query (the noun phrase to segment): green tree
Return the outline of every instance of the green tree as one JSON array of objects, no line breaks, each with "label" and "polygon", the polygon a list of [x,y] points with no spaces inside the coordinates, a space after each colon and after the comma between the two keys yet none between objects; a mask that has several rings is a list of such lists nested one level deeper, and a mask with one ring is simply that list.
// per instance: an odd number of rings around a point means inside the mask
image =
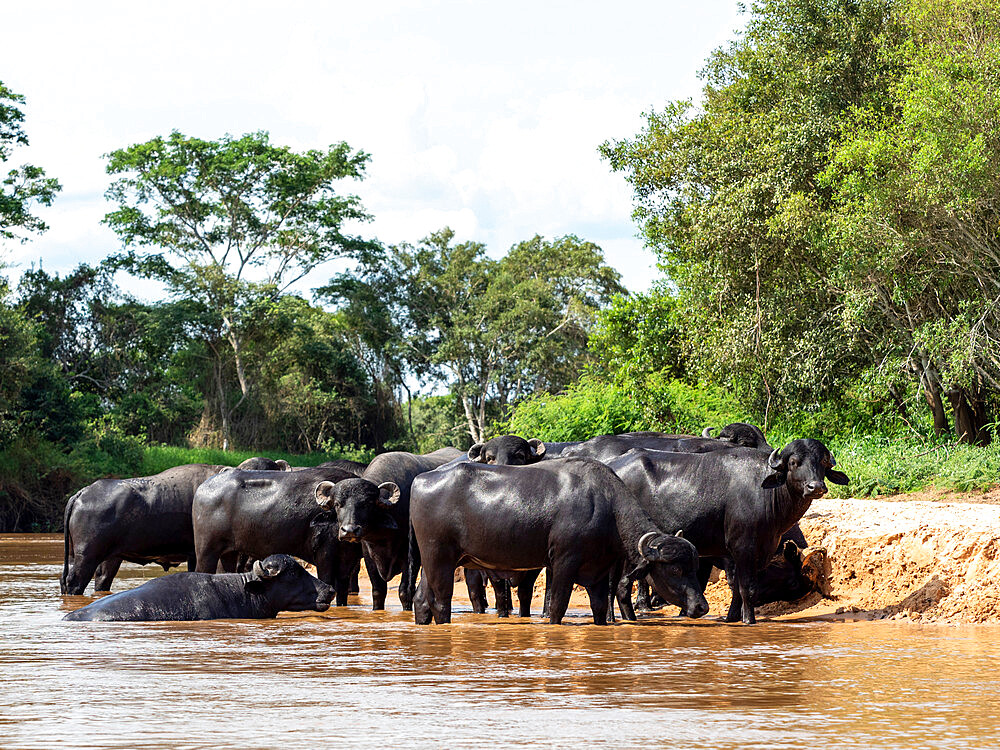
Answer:
[{"label": "green tree", "polygon": [[56,179],[46,177],[43,169],[27,164],[8,168],[7,163],[16,147],[28,145],[28,139],[22,128],[24,117],[21,107],[25,101],[24,96],[14,93],[0,82],[0,163],[6,173],[0,186],[0,240],[13,240],[26,241],[29,233],[43,232],[48,226],[31,211],[35,205],[49,206],[61,187]]},{"label": "green tree", "polygon": [[932,413],[937,433],[949,430],[946,404],[951,407],[955,430],[964,441],[987,443],[990,404],[996,405],[1000,389],[1000,147],[1000,7],[990,0],[911,0],[900,7],[899,16],[906,33],[902,40],[881,50],[881,56],[897,65],[901,73],[892,86],[893,108],[859,105],[849,112],[823,180],[832,188],[836,205],[829,232],[840,257],[834,280],[842,293],[850,319],[880,357],[913,375]]},{"label": "green tree", "polygon": [[493,421],[502,417],[510,404],[532,393],[562,388],[577,377],[587,359],[587,335],[597,309],[623,290],[617,273],[605,264],[599,247],[571,236],[549,241],[539,237],[518,244],[500,261],[490,258],[481,242],[454,243],[454,232],[444,228],[415,246],[401,244],[363,262],[356,271],[333,280],[321,293],[341,306],[341,311],[355,319],[368,317],[377,324],[366,336],[386,362],[395,360],[394,383],[405,383],[407,376],[446,385],[460,404],[470,438],[482,441]]},{"label": "green tree", "polygon": [[229,442],[232,414],[249,398],[254,380],[245,363],[246,330],[254,318],[261,316],[292,285],[325,260],[346,255],[364,255],[371,250],[369,243],[345,232],[345,223],[369,219],[356,196],[337,192],[339,181],[362,178],[369,155],[352,151],[346,143],[335,144],[326,151],[311,150],[300,153],[270,143],[268,134],[261,132],[211,141],[188,137],[176,131],[167,136],[109,153],[107,171],[116,178],[106,196],[119,206],[104,219],[132,252],[127,258],[133,271],[163,280],[175,296],[198,300],[220,319],[218,335],[207,339],[217,358],[223,358],[222,346],[228,349],[240,393],[232,405],[223,378],[227,368],[218,360],[215,367],[223,443]]},{"label": "green tree", "polygon": [[846,113],[859,105],[878,111],[893,109],[889,86],[898,77],[898,62],[879,53],[901,36],[893,0],[766,0],[753,4],[746,30],[737,40],[713,53],[704,70],[704,100],[698,110],[689,102],[675,102],[647,115],[647,127],[635,139],[603,144],[602,151],[614,170],[623,172],[635,189],[637,219],[676,291],[677,314],[689,378],[724,384],[767,423],[772,411],[807,408],[846,397],[848,388],[872,362],[871,346],[843,322],[843,297],[830,278],[840,259],[827,228],[835,208],[832,191],[821,181]]}]

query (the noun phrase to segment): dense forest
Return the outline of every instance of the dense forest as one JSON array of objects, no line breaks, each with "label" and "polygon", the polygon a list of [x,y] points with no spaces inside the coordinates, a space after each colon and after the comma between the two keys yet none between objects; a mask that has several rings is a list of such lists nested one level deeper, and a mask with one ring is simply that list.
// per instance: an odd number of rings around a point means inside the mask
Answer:
[{"label": "dense forest", "polygon": [[[369,155],[344,143],[299,153],[272,143],[266,132],[206,141],[176,132],[108,154],[107,225],[121,238],[121,248],[100,263],[53,275],[40,262],[0,288],[0,530],[56,526],[65,494],[98,476],[151,472],[158,445],[184,447],[175,460],[219,460],[249,452],[298,455],[303,463],[394,449],[425,451],[449,444],[461,447],[506,430],[552,441],[632,429],[696,430],[736,419],[758,422],[776,442],[800,435],[827,439],[854,480],[852,494],[900,491],[936,484],[964,489],[996,483],[1000,462],[995,437],[1000,389],[1000,8],[994,0],[765,0],[749,8],[746,28],[707,60],[700,101],[674,101],[647,113],[641,133],[598,146],[608,165],[634,187],[636,224],[664,273],[649,293],[628,295],[598,246],[578,236],[525,238],[500,257],[445,227],[423,239],[391,246],[347,231],[370,217],[350,186],[365,176]],[[0,84],[0,154],[6,174],[0,194],[0,242],[26,242],[45,229],[36,208],[58,199],[59,183],[38,167],[16,162],[17,148],[27,143],[26,99]],[[154,279],[166,292],[157,302],[127,293],[130,278]],[[318,278],[317,266],[339,257],[349,269],[332,278]],[[236,451],[192,459],[194,448]]]}]

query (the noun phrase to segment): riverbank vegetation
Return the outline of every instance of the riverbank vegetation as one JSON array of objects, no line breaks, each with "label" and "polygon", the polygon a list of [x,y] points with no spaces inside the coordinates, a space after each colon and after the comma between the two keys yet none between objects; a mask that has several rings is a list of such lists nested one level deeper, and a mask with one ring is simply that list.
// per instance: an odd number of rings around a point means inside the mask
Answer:
[{"label": "riverbank vegetation", "polygon": [[[996,435],[1000,382],[1000,6],[990,0],[761,0],[750,8],[746,29],[708,58],[701,101],[673,101],[648,113],[641,133],[599,146],[608,164],[634,187],[636,223],[665,274],[647,293],[628,296],[597,245],[578,236],[526,238],[503,253],[444,229],[393,247],[348,231],[369,217],[349,185],[363,178],[370,156],[343,143],[298,153],[272,143],[265,132],[208,141],[176,132],[110,153],[107,224],[120,236],[121,251],[60,276],[34,266],[0,294],[0,530],[52,525],[68,492],[98,476],[149,473],[177,462],[232,463],[261,452],[301,465],[399,448],[424,452],[448,444],[460,447],[507,430],[548,441],[630,430],[696,431],[738,420],[761,424],[773,444],[806,434],[828,442],[858,495],[937,487],[970,490],[994,484],[1000,472]],[[0,156],[9,175],[0,194],[0,230],[5,241],[22,241],[44,229],[33,208],[55,200],[59,184],[37,167],[8,164],[24,137],[24,98],[0,86]],[[165,298],[150,303],[126,291],[136,276],[161,283]],[[320,262],[345,259],[348,269],[330,279],[314,277]],[[299,291],[306,276],[316,286],[311,296]]]}]

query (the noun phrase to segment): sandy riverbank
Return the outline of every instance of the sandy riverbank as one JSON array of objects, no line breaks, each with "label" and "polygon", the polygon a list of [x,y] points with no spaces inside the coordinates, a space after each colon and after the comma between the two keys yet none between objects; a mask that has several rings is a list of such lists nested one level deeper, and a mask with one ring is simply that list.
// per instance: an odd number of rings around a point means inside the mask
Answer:
[{"label": "sandy riverbank", "polygon": [[[982,496],[983,502],[958,502],[904,499],[908,496],[879,499],[824,499],[815,502],[799,524],[811,546],[826,549],[822,583],[827,599],[816,593],[794,604],[772,604],[759,610],[760,616],[786,619],[808,617],[831,619],[898,619],[966,623],[1000,623],[1000,510],[994,493]],[[706,593],[712,605],[711,617],[724,611],[730,596],[724,579],[711,585]]]}]

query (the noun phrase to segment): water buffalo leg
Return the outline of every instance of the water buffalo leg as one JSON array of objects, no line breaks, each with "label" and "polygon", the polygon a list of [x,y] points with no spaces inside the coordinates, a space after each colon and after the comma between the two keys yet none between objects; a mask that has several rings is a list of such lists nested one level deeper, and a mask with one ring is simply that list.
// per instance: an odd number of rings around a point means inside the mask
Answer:
[{"label": "water buffalo leg", "polygon": [[742,600],[741,615],[742,622],[746,624],[756,624],[755,607],[757,599],[757,576],[755,567],[751,565],[736,563],[736,580]]},{"label": "water buffalo leg", "polygon": [[114,557],[107,559],[99,565],[96,571],[94,579],[95,584],[94,588],[95,592],[110,592],[111,588],[111,584],[119,570],[122,560],[121,558]]},{"label": "water buffalo leg", "polygon": [[608,622],[608,609],[610,588],[608,576],[602,576],[594,583],[586,588],[589,597],[595,625],[606,625]]},{"label": "water buffalo leg", "polygon": [[622,576],[617,585],[617,596],[619,608],[621,612],[622,619],[636,621],[636,616],[631,599],[632,593],[632,581],[625,576]]},{"label": "water buffalo leg", "polygon": [[418,625],[425,625],[430,624],[432,617],[432,613],[429,601],[430,596],[427,590],[426,578],[422,578],[414,593],[413,606],[414,622]]},{"label": "water buffalo leg", "polygon": [[360,593],[359,579],[360,565],[360,558],[354,565],[352,569],[348,586],[348,593],[352,594],[356,594]]},{"label": "water buffalo leg", "polygon": [[197,557],[194,555],[192,555],[187,557],[187,568],[188,572],[195,572],[197,568]]},{"label": "water buffalo leg", "polygon": [[453,594],[455,566],[439,564],[429,566],[424,564],[423,574],[427,582],[428,599],[435,623],[442,624],[451,623],[451,602]]},{"label": "water buffalo leg", "polygon": [[634,606],[635,611],[642,612],[651,612],[650,599],[650,588],[644,576],[637,581],[637,594]]},{"label": "water buffalo leg", "polygon": [[549,588],[551,592],[549,607],[549,624],[560,624],[568,607],[575,578],[575,567],[563,566],[556,564],[553,568],[553,575]]},{"label": "water buffalo leg", "polygon": [[549,615],[551,599],[551,592],[552,569],[548,565],[545,569],[545,589],[543,599],[542,617],[546,617]]},{"label": "water buffalo leg", "polygon": [[509,581],[494,574],[488,576],[494,591],[496,613],[498,617],[504,618],[509,617],[512,608],[511,603],[511,594]]},{"label": "water buffalo leg", "polygon": [[388,587],[386,582],[379,573],[376,565],[367,552],[364,555],[365,567],[371,583],[372,593],[372,610],[377,611],[384,610]]},{"label": "water buffalo leg", "polygon": [[523,571],[517,585],[517,591],[519,603],[519,617],[531,617],[531,606],[535,584],[541,572],[541,568],[531,571]]},{"label": "water buffalo leg", "polygon": [[488,605],[486,594],[485,577],[485,572],[477,569],[464,568],[464,575],[470,601],[474,613],[481,614],[486,612]]},{"label": "water buffalo leg", "polygon": [[218,560],[216,572],[225,573],[234,573],[238,572],[239,562],[239,554],[235,552],[229,552],[222,555]]},{"label": "water buffalo leg", "polygon": [[615,599],[617,591],[617,585],[623,573],[623,563],[619,561],[614,564],[608,574],[607,579],[608,587],[607,591],[608,611],[608,622],[615,622]]},{"label": "water buffalo leg", "polygon": [[98,567],[99,561],[96,557],[88,555],[78,548],[74,552],[74,556],[71,563],[66,583],[66,593],[70,595],[82,595]]}]

